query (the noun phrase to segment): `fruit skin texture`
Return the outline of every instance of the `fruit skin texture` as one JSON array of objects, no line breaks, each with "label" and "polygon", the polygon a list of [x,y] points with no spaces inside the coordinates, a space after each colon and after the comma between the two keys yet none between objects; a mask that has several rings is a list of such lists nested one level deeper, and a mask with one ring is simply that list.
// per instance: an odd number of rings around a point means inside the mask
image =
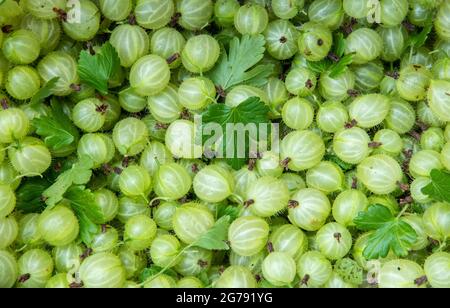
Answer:
[{"label": "fruit skin texture", "polygon": [[80,267],[79,272],[80,278],[86,288],[121,288],[125,282],[126,276],[121,260],[116,256],[110,253],[99,253],[94,255],[93,255],[84,260]]},{"label": "fruit skin texture", "polygon": [[424,267],[425,273],[429,282],[433,288],[450,288],[450,254],[446,252],[439,252],[431,255],[425,261]]},{"label": "fruit skin texture", "polygon": [[426,287],[426,284],[417,285],[416,279],[423,277],[425,273],[421,266],[414,262],[409,260],[398,259],[387,262],[383,265],[380,271],[378,279],[380,288],[416,288],[420,287],[422,288]]},{"label": "fruit skin texture", "polygon": [[65,206],[59,205],[52,209],[48,209],[40,215],[38,225],[39,231],[45,241],[54,246],[62,246],[66,245],[70,243],[78,236],[79,228],[78,220],[72,211]]}]

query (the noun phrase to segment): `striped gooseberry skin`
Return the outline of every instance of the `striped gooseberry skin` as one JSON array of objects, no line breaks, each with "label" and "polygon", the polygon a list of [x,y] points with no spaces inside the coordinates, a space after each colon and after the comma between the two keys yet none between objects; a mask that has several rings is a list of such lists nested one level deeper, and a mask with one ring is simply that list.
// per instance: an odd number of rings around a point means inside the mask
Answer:
[{"label": "striped gooseberry skin", "polygon": [[149,280],[144,283],[143,288],[153,288],[157,289],[170,288],[175,288],[176,286],[176,282],[174,278],[170,276],[165,274],[161,274],[161,275],[153,277],[154,278],[150,277]]},{"label": "striped gooseberry skin", "polygon": [[150,256],[153,263],[160,267],[164,267],[176,264],[176,257],[181,249],[181,245],[179,241],[176,237],[172,235],[167,234],[165,235],[161,235],[156,237],[153,241],[150,248]]},{"label": "striped gooseberry skin", "polygon": [[311,21],[324,25],[332,30],[335,30],[340,27],[344,19],[344,12],[342,2],[341,0],[319,0],[311,3],[308,9],[308,16]]},{"label": "striped gooseberry skin", "polygon": [[136,113],[141,111],[144,110],[147,105],[147,99],[136,93],[136,91],[132,88],[126,88],[120,92],[118,97],[120,105],[124,110],[132,113]]},{"label": "striped gooseberry skin", "polygon": [[380,93],[386,95],[393,97],[399,96],[396,88],[396,79],[395,79],[390,76],[385,76],[382,80],[380,84]]},{"label": "striped gooseberry skin", "polygon": [[44,240],[52,246],[62,246],[67,245],[77,238],[79,231],[79,225],[76,217],[72,210],[62,205],[59,205],[51,209],[46,209],[39,217],[38,226],[39,232]]},{"label": "striped gooseberry skin", "polygon": [[392,62],[396,60],[399,60],[403,53],[406,43],[407,37],[407,33],[404,27],[400,25],[396,26],[390,27],[379,27],[377,30],[383,42],[383,48],[381,54],[381,58],[385,61]]},{"label": "striped gooseberry skin", "polygon": [[300,285],[303,286],[315,288],[323,286],[329,279],[332,274],[332,266],[331,264],[324,255],[317,251],[309,251],[302,255],[297,262],[297,273],[301,280]]},{"label": "striped gooseberry skin", "polygon": [[314,118],[314,110],[310,102],[303,98],[295,97],[286,102],[283,106],[282,113],[282,118],[285,124],[289,127],[293,129],[300,130],[304,130],[311,126],[313,122]]},{"label": "striped gooseberry skin", "polygon": [[347,110],[343,104],[339,102],[335,101],[329,101],[322,104],[319,108],[316,118],[317,124],[320,129],[325,132],[331,133],[335,133],[340,130],[344,128],[345,124],[349,121],[349,116]]},{"label": "striped gooseberry skin", "polygon": [[0,185],[9,185],[13,190],[17,189],[21,182],[21,177],[20,177],[18,172],[14,169],[10,162],[5,160],[4,162],[0,164]]},{"label": "striped gooseberry skin", "polygon": [[181,158],[196,158],[201,157],[202,153],[202,147],[196,141],[196,137],[195,133],[196,129],[194,123],[190,121],[186,120],[177,120],[172,122],[167,130],[165,138],[165,143],[168,148],[172,154],[176,157]]},{"label": "striped gooseberry skin", "polygon": [[420,144],[422,149],[427,150],[432,150],[440,152],[444,146],[445,142],[444,132],[441,128],[437,127],[433,127],[429,128],[423,132],[420,138]]},{"label": "striped gooseberry skin", "polygon": [[158,226],[159,228],[170,231],[173,230],[173,216],[175,213],[176,209],[179,205],[177,202],[173,201],[170,201],[166,202],[162,202],[153,212],[153,218]]},{"label": "striped gooseberry skin", "polygon": [[45,287],[46,288],[51,289],[55,289],[70,288],[70,284],[67,276],[69,275],[66,273],[58,273],[53,276],[46,282]]},{"label": "striped gooseberry skin", "polygon": [[450,59],[448,58],[444,58],[438,60],[433,64],[432,71],[433,74],[435,79],[442,80],[450,81]]},{"label": "striped gooseberry skin", "polygon": [[450,171],[450,142],[447,142],[443,147],[441,153],[441,161],[443,165],[446,169]]},{"label": "striped gooseberry skin", "polygon": [[352,246],[352,236],[346,227],[343,226],[338,223],[333,222],[325,225],[317,232],[316,237],[316,241],[320,251],[324,256],[331,260],[337,260],[342,258],[347,255],[350,250]]},{"label": "striped gooseberry skin", "polygon": [[249,204],[250,212],[254,215],[260,217],[270,217],[282,211],[287,206],[289,199],[289,191],[285,182],[274,177],[268,176],[263,176],[250,184],[245,195],[246,199]]},{"label": "striped gooseberry skin", "polygon": [[176,163],[169,163],[161,165],[155,174],[154,179],[154,190],[157,196],[171,200],[176,200],[181,198],[187,194],[190,190],[192,185],[192,180],[187,170],[180,165]]},{"label": "striped gooseberry skin", "polygon": [[79,84],[79,77],[77,71],[77,63],[73,57],[69,54],[65,52],[61,51],[56,51],[48,54],[38,63],[37,68],[39,74],[43,81],[43,82],[47,82],[55,77],[59,78],[55,85],[52,89],[52,93],[57,96],[65,96],[71,94],[74,90],[70,87],[74,84]]},{"label": "striped gooseberry skin", "polygon": [[259,178],[259,174],[253,170],[249,170],[248,167],[244,167],[239,170],[233,172],[233,176],[235,184],[235,185],[233,193],[238,196],[244,198],[247,191],[249,187],[253,183]]},{"label": "striped gooseberry skin", "polygon": [[435,169],[442,169],[443,167],[441,160],[440,153],[436,151],[430,150],[421,150],[415,153],[414,153],[410,161],[409,168],[410,173],[414,177],[418,177],[422,176],[429,177],[432,170]]},{"label": "striped gooseberry skin", "polygon": [[213,2],[210,0],[178,0],[176,3],[176,12],[182,15],[181,16],[178,21],[179,25],[181,25],[184,29],[193,31],[202,29],[208,24],[213,14],[214,6]]},{"label": "striped gooseberry skin", "polygon": [[236,0],[217,0],[214,6],[214,12],[215,22],[220,26],[226,28],[233,26],[234,22],[234,17],[238,10],[239,10],[240,6],[239,2]]},{"label": "striped gooseberry skin", "polygon": [[439,202],[434,204],[427,209],[423,215],[423,219],[425,231],[430,238],[440,241],[444,241],[450,237],[450,207],[447,203],[443,203]]},{"label": "striped gooseberry skin", "polygon": [[16,99],[20,100],[24,100],[29,99],[35,95],[40,88],[40,79],[39,75],[35,69],[31,67],[27,66],[16,66],[8,72],[5,87],[9,95]]},{"label": "striped gooseberry skin", "polygon": [[432,199],[427,195],[422,192],[422,189],[426,186],[431,183],[431,179],[427,177],[416,177],[412,182],[410,186],[411,195],[414,200],[415,201],[419,203],[428,203],[432,201]]},{"label": "striped gooseberry skin", "polygon": [[378,278],[378,284],[379,288],[411,288],[426,287],[426,284],[418,285],[416,281],[419,278],[425,276],[425,273],[421,266],[414,262],[409,260],[403,259],[398,259],[396,260],[388,261],[381,267]]},{"label": "striped gooseberry skin", "polygon": [[227,268],[221,275],[218,280],[214,283],[213,287],[216,288],[256,288],[257,284],[256,280],[251,272],[248,268],[242,266],[232,265]]},{"label": "striped gooseberry skin", "polygon": [[193,243],[197,240],[214,225],[214,218],[210,211],[194,203],[189,203],[177,208],[173,217],[173,227],[176,234],[179,239],[183,242],[187,244]]},{"label": "striped gooseberry skin", "polygon": [[76,126],[84,131],[89,133],[93,133],[101,129],[105,122],[105,116],[103,111],[101,111],[102,103],[99,99],[95,98],[89,98],[79,102],[75,105],[72,111],[72,120]]},{"label": "striped gooseberry skin", "polygon": [[31,137],[25,137],[24,139],[18,142],[15,146],[11,147],[8,151],[8,156],[12,165],[20,174],[25,175],[31,177],[40,175],[46,171],[50,167],[51,163],[51,154],[47,147],[45,146],[44,142],[37,138]]},{"label": "striped gooseberry skin", "polygon": [[178,57],[173,62],[169,64],[170,68],[178,68],[181,64],[181,60],[180,56],[186,44],[186,40],[180,32],[175,29],[167,27],[164,27],[154,32],[151,36],[150,45],[150,49],[152,54],[156,54],[165,59],[169,59],[172,57]]},{"label": "striped gooseberry skin", "polygon": [[334,271],[333,270],[332,274],[329,279],[323,286],[323,288],[334,289],[341,289],[352,288],[356,288],[356,286],[344,280],[339,274]]},{"label": "striped gooseberry skin", "polygon": [[18,267],[17,262],[13,254],[6,250],[0,250],[0,277],[3,277],[0,281],[0,288],[12,288],[14,285],[18,276]]},{"label": "striped gooseberry skin", "polygon": [[408,19],[412,24],[418,26],[423,27],[425,26],[427,21],[432,17],[433,12],[433,8],[428,6],[426,2],[418,1],[414,1],[410,3],[410,9],[408,15]]},{"label": "striped gooseberry skin", "polygon": [[91,158],[94,163],[94,167],[97,168],[106,163],[110,162],[113,158],[115,154],[115,147],[111,137],[105,134],[95,134],[89,133],[83,135],[80,140],[78,144],[77,152],[80,157],[85,155]]},{"label": "striped gooseberry skin", "polygon": [[395,97],[396,98],[392,98],[390,103],[391,105],[389,113],[386,117],[384,122],[387,128],[392,130],[400,134],[404,134],[410,131],[414,127],[416,119],[416,113],[413,107],[407,102],[399,98]]},{"label": "striped gooseberry skin", "polygon": [[183,106],[180,103],[180,97],[178,94],[177,89],[173,84],[169,84],[164,90],[157,94],[148,97],[147,102],[148,107],[153,117],[158,121],[162,123],[171,123],[180,118]]},{"label": "striped gooseberry skin", "polygon": [[344,226],[352,226],[354,225],[353,221],[359,213],[366,210],[369,204],[368,200],[365,194],[359,190],[354,189],[350,189],[342,192],[337,196],[333,203],[332,210],[332,214],[335,221]]},{"label": "striped gooseberry skin", "polygon": [[273,249],[276,252],[281,252],[285,253],[296,260],[304,253],[305,253],[308,247],[308,240],[305,234],[302,230],[295,226],[290,224],[285,224],[275,229],[272,233],[269,238],[269,242],[272,243]]},{"label": "striped gooseberry skin", "polygon": [[0,218],[0,249],[4,249],[11,245],[16,239],[18,235],[19,229],[18,224],[16,220],[13,216],[7,216],[9,217]]},{"label": "striped gooseberry skin", "polygon": [[228,198],[233,193],[234,185],[234,179],[231,173],[226,169],[218,165],[211,165],[205,167],[196,174],[193,181],[193,188],[195,193],[199,199],[206,202],[215,203],[220,202]]},{"label": "striped gooseberry skin", "polygon": [[156,235],[157,231],[157,227],[155,222],[151,218],[146,215],[137,215],[130,218],[125,224],[124,230],[124,234],[123,234],[126,247],[133,251],[141,251],[149,248],[152,242]]},{"label": "striped gooseberry skin", "polygon": [[119,235],[117,230],[111,226],[106,226],[104,231],[100,230],[97,234],[93,235],[92,241],[90,247],[94,253],[106,252],[110,252],[114,251],[118,244]]},{"label": "striped gooseberry skin", "polygon": [[272,108],[274,112],[279,112],[282,106],[289,98],[289,94],[283,81],[276,77],[270,77],[267,83],[264,88],[264,90],[269,101],[268,102]]},{"label": "striped gooseberry skin", "polygon": [[236,253],[242,256],[252,256],[263,250],[267,242],[269,234],[269,226],[265,220],[261,218],[253,216],[245,216],[237,219],[231,224],[228,233],[228,239],[230,242],[231,249]]},{"label": "striped gooseberry skin", "polygon": [[[36,34],[39,40],[41,49],[40,52],[42,56],[52,51],[57,47],[60,40],[61,32],[61,28],[59,23],[57,19],[51,19],[49,20],[38,18],[30,14],[28,14],[23,17],[20,27],[23,29],[29,30]],[[1,40],[0,43],[1,46]]]},{"label": "striped gooseberry skin", "polygon": [[8,185],[0,185],[0,218],[3,218],[7,216],[14,210],[16,203],[16,197],[14,192],[10,186]]},{"label": "striped gooseberry skin", "polygon": [[148,129],[143,121],[135,118],[130,117],[122,120],[116,124],[113,130],[113,140],[115,145],[117,149],[122,155],[133,156],[137,155],[143,151],[148,141]]},{"label": "striped gooseberry skin", "polygon": [[382,63],[378,61],[372,61],[367,63],[359,65],[353,65],[352,69],[355,75],[356,89],[365,92],[369,92],[376,89],[380,86],[381,82],[385,75],[384,72],[384,68]]},{"label": "striped gooseberry skin", "polygon": [[125,195],[131,197],[145,196],[151,191],[152,187],[152,181],[150,176],[145,168],[138,166],[133,165],[123,169],[123,170],[119,177],[119,187],[121,192]]},{"label": "striped gooseberry skin", "polygon": [[278,60],[284,60],[288,59],[292,57],[297,53],[298,49],[298,31],[291,22],[284,20],[277,20],[268,24],[268,25],[264,33],[266,41],[266,45],[268,53],[273,57]]},{"label": "striped gooseberry skin", "polygon": [[193,73],[203,73],[208,71],[213,68],[219,58],[220,54],[220,48],[219,44],[215,38],[209,35],[202,34],[195,36],[191,37],[186,43],[181,55],[181,59],[184,67],[189,71]]},{"label": "striped gooseberry skin", "polygon": [[174,266],[174,270],[183,276],[196,276],[203,271],[207,270],[211,267],[213,255],[212,251],[198,247],[187,247],[182,245],[182,252],[179,258],[178,263]]},{"label": "striped gooseberry skin", "polygon": [[380,56],[383,48],[383,43],[382,39],[378,33],[374,30],[367,28],[360,28],[351,33],[348,37],[347,40],[345,51],[346,54],[354,54],[353,59],[353,64],[363,64],[368,62],[374,60]]},{"label": "striped gooseberry skin", "polygon": [[104,218],[102,221],[96,222],[104,224],[114,219],[118,213],[119,203],[118,199],[115,193],[105,188],[102,188],[94,192],[94,196],[101,213]]},{"label": "striped gooseberry skin", "polygon": [[133,0],[123,0],[119,1],[113,0],[99,0],[99,7],[103,15],[110,20],[115,21],[120,21],[126,19],[130,14],[133,8]]},{"label": "striped gooseberry skin", "polygon": [[305,131],[295,131],[288,134],[281,142],[281,160],[288,162],[287,167],[293,171],[301,171],[309,169],[319,163],[322,159],[325,153],[325,146],[323,141],[318,135],[313,132],[303,130]]},{"label": "striped gooseberry skin", "polygon": [[17,236],[17,242],[23,245],[27,245],[30,247],[38,247],[43,244],[42,236],[39,231],[39,218],[40,214],[35,213],[27,214],[20,218],[19,223],[19,233]]},{"label": "striped gooseberry skin", "polygon": [[258,173],[258,175],[263,176],[270,176],[278,178],[283,172],[283,167],[280,165],[279,154],[272,151],[266,151],[261,154],[261,158],[258,159],[256,163],[256,169]]},{"label": "striped gooseberry skin", "polygon": [[314,73],[308,69],[304,68],[297,68],[291,70],[286,77],[285,85],[287,89],[291,94],[303,97],[310,95],[315,90],[317,83],[317,79]]},{"label": "striped gooseberry skin", "polygon": [[134,12],[137,22],[141,27],[152,30],[161,28],[167,25],[170,21],[175,11],[175,6],[173,0],[138,0],[135,7]]},{"label": "striped gooseberry skin", "polygon": [[24,0],[24,8],[33,15],[38,18],[45,19],[53,19],[57,17],[57,13],[54,10],[54,8],[61,9],[66,9],[66,0]]},{"label": "striped gooseberry skin", "polygon": [[269,21],[269,17],[267,12],[265,8],[258,4],[249,3],[240,7],[235,15],[234,20],[234,25],[236,29],[239,33],[243,35],[247,34],[252,35],[256,35],[261,33],[265,30],[267,26]]},{"label": "striped gooseberry skin", "polygon": [[147,34],[144,29],[139,26],[133,25],[125,25],[120,25],[113,30],[110,38],[110,42],[117,52],[120,59],[121,66],[128,68],[132,66],[136,61],[148,53],[149,49],[149,38]]},{"label": "striped gooseberry skin", "polygon": [[3,40],[2,51],[6,59],[12,63],[17,64],[29,64],[36,60],[39,56],[40,52],[40,42],[38,36],[30,30],[20,29],[13,32],[9,35]]},{"label": "striped gooseberry skin", "polygon": [[425,273],[429,283],[434,288],[450,288],[450,254],[447,252],[437,252],[428,257],[425,261],[424,268]]},{"label": "striped gooseberry skin", "polygon": [[[166,146],[162,142],[154,141],[149,143],[143,152],[140,159],[140,165],[147,169],[151,176],[154,176],[157,172],[160,166],[172,163],[174,160],[170,152]],[[155,191],[157,191],[158,184],[156,184],[157,180],[155,177]]]},{"label": "striped gooseberry skin", "polygon": [[306,184],[304,180],[301,175],[294,173],[283,173],[279,178],[283,180],[286,184],[291,194],[295,192],[300,189],[306,188]]},{"label": "striped gooseberry skin", "polygon": [[344,72],[335,77],[331,78],[328,71],[322,73],[319,79],[319,86],[318,88],[320,93],[325,99],[335,101],[343,101],[349,97],[348,91],[355,88],[355,75],[350,69],[346,69]]},{"label": "striped gooseberry skin", "polygon": [[294,260],[291,256],[286,253],[282,252],[272,252],[265,258],[262,264],[262,272],[263,276],[267,281],[276,286],[284,286],[288,285],[293,282],[296,275],[296,264]]},{"label": "striped gooseberry skin", "polygon": [[389,112],[391,107],[389,98],[387,96],[380,94],[366,94],[368,95],[363,95],[357,98],[348,106],[350,118],[356,120],[358,126],[362,128],[371,128],[383,122]]},{"label": "striped gooseberry skin", "polygon": [[302,25],[300,29],[300,35],[298,40],[299,50],[302,55],[309,61],[319,61],[325,58],[328,54],[331,48],[333,40],[331,31],[323,25],[310,21]]},{"label": "striped gooseberry skin", "polygon": [[180,104],[184,107],[190,110],[197,110],[205,108],[208,104],[212,103],[215,99],[216,94],[216,90],[215,86],[211,80],[207,78],[201,77],[196,77],[192,78],[189,78],[183,81],[180,85],[178,91],[178,95]]},{"label": "striped gooseberry skin", "polygon": [[121,261],[126,272],[127,279],[133,278],[143,270],[147,263],[147,259],[146,255],[141,253],[137,253],[126,248],[127,247],[122,247],[117,254]]},{"label": "striped gooseberry skin", "polygon": [[20,277],[23,275],[29,275],[29,279],[24,282],[20,281],[16,284],[20,288],[43,288],[48,280],[51,278],[54,266],[53,261],[49,253],[43,250],[39,249],[33,249],[24,253],[18,260],[18,276]]},{"label": "striped gooseberry skin", "polygon": [[268,103],[269,99],[265,92],[259,88],[251,86],[245,85],[238,85],[231,90],[226,97],[225,104],[230,107],[236,107],[247,99],[253,97],[257,97],[263,102]]},{"label": "striped gooseberry skin", "polygon": [[398,162],[393,158],[384,154],[377,154],[369,157],[363,160],[357,167],[357,178],[372,192],[376,194],[389,194],[396,190],[400,181],[402,180],[403,172]]},{"label": "striped gooseberry skin", "polygon": [[433,62],[433,58],[432,54],[430,54],[431,51],[426,47],[421,47],[416,50],[413,50],[413,54],[410,56],[410,52],[405,52],[401,60],[400,67],[402,69],[410,65],[420,65],[428,69],[432,68]]},{"label": "striped gooseberry skin", "polygon": [[405,216],[401,218],[401,220],[407,223],[415,230],[417,237],[416,241],[415,241],[411,247],[411,250],[417,251],[426,248],[429,244],[429,240],[425,230],[423,219],[420,215],[411,214]]},{"label": "striped gooseberry skin", "polygon": [[77,10],[77,20],[74,21],[73,18],[69,18],[62,23],[63,29],[66,35],[76,41],[87,41],[93,39],[99,30],[100,26],[100,11],[96,4],[89,0],[79,0],[79,7]]},{"label": "striped gooseberry skin", "polygon": [[181,279],[177,281],[177,288],[186,288],[190,289],[197,288],[203,288],[205,287],[202,281],[198,278],[192,276],[188,276],[188,277],[181,278]]},{"label": "striped gooseberry skin", "polygon": [[434,27],[439,37],[443,39],[444,40],[450,40],[450,3],[447,2],[449,1],[444,1],[439,8],[436,16],[434,19]]},{"label": "striped gooseberry skin", "polygon": [[381,145],[372,152],[375,154],[386,154],[395,157],[400,154],[403,148],[403,141],[400,135],[394,131],[389,129],[382,129],[377,132],[374,137],[373,141]]},{"label": "striped gooseberry skin", "polygon": [[139,197],[133,198],[124,196],[119,199],[119,207],[118,212],[116,217],[123,223],[125,223],[132,217],[139,215],[150,215],[151,210],[148,205],[148,203],[143,198]]},{"label": "striped gooseberry skin", "polygon": [[441,120],[441,116],[446,116],[442,114],[443,113],[437,114],[430,108],[430,101],[428,100],[427,102],[423,101],[419,102],[416,109],[416,112],[418,120],[426,124],[427,125],[435,127],[442,127],[445,125],[445,121]]},{"label": "striped gooseberry skin", "polygon": [[405,18],[408,13],[409,7],[408,0],[386,0],[380,2],[380,20],[381,24],[385,27],[391,27],[395,26],[400,25]]},{"label": "striped gooseberry skin", "polygon": [[146,55],[135,62],[131,68],[129,79],[131,87],[141,96],[149,96],[158,94],[166,88],[170,80],[170,69],[166,61],[158,55]]},{"label": "striped gooseberry skin", "polygon": [[343,189],[345,177],[343,172],[341,168],[337,165],[331,162],[323,161],[318,164],[307,171],[306,176],[306,183],[308,187],[317,189],[327,194],[328,194],[341,190]]},{"label": "striped gooseberry skin", "polygon": [[354,18],[360,19],[361,18],[367,17],[368,15],[369,8],[368,3],[369,0],[343,0],[343,8],[346,14]]},{"label": "striped gooseberry skin", "polygon": [[105,252],[92,255],[85,259],[81,265],[79,271],[79,276],[85,288],[120,288],[124,283],[126,274],[122,264],[120,258],[110,253]]},{"label": "striped gooseberry skin", "polygon": [[397,90],[400,97],[406,100],[416,102],[425,99],[427,95],[427,91],[430,85],[431,78],[433,77],[431,72],[424,67],[420,65],[414,64],[415,65],[410,65],[404,68],[400,71],[400,76],[397,82]]},{"label": "striped gooseberry skin", "polygon": [[293,206],[290,207],[288,217],[292,224],[308,231],[315,231],[321,228],[330,214],[331,210],[330,201],[324,193],[314,188],[305,188],[299,190],[291,196]]},{"label": "striped gooseberry skin", "polygon": [[428,92],[428,100],[429,106],[434,114],[442,121],[450,121],[450,97],[449,93],[450,85],[450,81],[442,80],[432,80]]},{"label": "striped gooseberry skin", "polygon": [[273,13],[279,18],[282,19],[291,19],[295,17],[298,13],[304,6],[304,0],[272,0],[271,5]]}]

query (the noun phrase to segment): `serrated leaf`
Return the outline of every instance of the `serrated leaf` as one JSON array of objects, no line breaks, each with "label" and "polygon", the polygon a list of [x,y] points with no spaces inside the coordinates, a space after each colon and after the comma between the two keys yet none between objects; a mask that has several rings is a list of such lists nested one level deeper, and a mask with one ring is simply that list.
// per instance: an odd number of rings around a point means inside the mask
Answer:
[{"label": "serrated leaf", "polygon": [[220,87],[225,91],[233,86],[241,84],[246,84],[256,86],[263,86],[267,81],[267,77],[272,73],[273,67],[270,65],[263,65],[253,68],[264,56],[265,48],[265,40],[263,35],[257,35],[253,36],[245,35],[241,39],[234,37],[229,44],[229,51],[223,50],[216,66],[208,74],[209,78],[213,81],[216,86]]},{"label": "serrated leaf", "polygon": [[336,35],[335,42],[334,52],[338,57],[342,57],[344,54],[346,45],[346,41],[342,32],[340,32]]},{"label": "serrated leaf", "polygon": [[365,231],[376,230],[383,226],[386,223],[395,219],[391,212],[388,208],[382,205],[377,204],[375,205],[371,205],[366,212],[360,212],[354,220],[355,225],[361,230]]},{"label": "serrated leaf", "polygon": [[59,77],[54,77],[44,84],[41,88],[32,98],[29,105],[34,106],[38,105],[41,103],[47,98],[52,95],[52,92],[54,87],[59,79]]},{"label": "serrated leaf", "polygon": [[320,74],[328,70],[328,69],[332,64],[331,60],[325,59],[324,60],[318,61],[307,61],[307,65],[308,69],[318,74]]},{"label": "serrated leaf", "polygon": [[330,66],[329,71],[330,71],[329,76],[332,78],[334,78],[338,76],[344,72],[347,68],[353,61],[353,54],[348,54],[340,59],[339,62],[336,63]]},{"label": "serrated leaf", "polygon": [[447,202],[450,203],[450,173],[440,170],[435,169],[430,172],[431,183],[426,186],[422,189],[422,193],[428,196],[437,201]]},{"label": "serrated leaf", "polygon": [[419,48],[423,46],[426,42],[430,33],[433,28],[433,22],[430,18],[426,23],[426,24],[422,30],[422,31],[415,35],[410,36],[408,40],[407,45],[415,48]]},{"label": "serrated leaf", "polygon": [[195,246],[210,250],[228,250],[229,246],[226,244],[228,233],[228,229],[230,225],[230,216],[224,216],[217,220],[213,227],[200,237],[192,246]]},{"label": "serrated leaf", "polygon": [[86,50],[81,51],[78,63],[78,73],[82,82],[96,89],[103,94],[108,94],[108,80],[120,69],[120,59],[117,52],[111,44],[108,42],[101,47],[99,52],[94,55],[92,55]]},{"label": "serrated leaf", "polygon": [[237,217],[238,219],[241,210],[240,207],[231,205],[221,204],[220,204],[217,209],[217,218],[220,218],[224,216],[228,216],[230,217],[230,221],[234,221]]},{"label": "serrated leaf", "polygon": [[58,202],[62,200],[64,195],[69,188],[73,185],[83,185],[89,182],[92,175],[93,161],[88,157],[83,155],[79,158],[78,162],[73,164],[71,168],[58,176],[55,182],[49,188],[44,191],[43,195],[46,199],[46,204],[50,207],[55,206]]}]

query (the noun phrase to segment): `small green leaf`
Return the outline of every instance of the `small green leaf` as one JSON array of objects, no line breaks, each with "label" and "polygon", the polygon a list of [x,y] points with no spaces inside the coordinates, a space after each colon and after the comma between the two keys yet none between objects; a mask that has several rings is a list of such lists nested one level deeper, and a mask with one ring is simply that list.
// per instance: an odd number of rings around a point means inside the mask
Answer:
[{"label": "small green leaf", "polygon": [[420,32],[415,35],[410,36],[408,40],[407,45],[415,48],[419,48],[423,46],[426,42],[430,33],[433,28],[433,23],[432,19],[428,19],[424,27],[421,32]]},{"label": "small green leaf", "polygon": [[224,216],[229,216],[231,221],[234,221],[237,217],[238,219],[241,210],[240,207],[231,205],[221,204],[219,204],[217,210],[217,218],[220,218]]},{"label": "small green leaf", "polygon": [[325,156],[324,159],[325,160],[332,162],[336,164],[344,171],[348,171],[354,169],[354,165],[347,163],[343,161],[338,157],[330,154]]},{"label": "small green leaf", "polygon": [[342,32],[339,32],[336,36],[335,41],[335,45],[334,52],[337,56],[341,58],[344,54],[345,53],[346,41]]},{"label": "small green leaf", "polygon": [[230,225],[230,216],[224,216],[217,220],[213,227],[200,237],[193,245],[199,247],[210,250],[228,250],[229,248],[226,242],[228,233],[228,229]]},{"label": "small green leaf", "polygon": [[103,45],[98,53],[94,55],[92,55],[86,50],[81,51],[78,63],[78,72],[81,80],[86,84],[96,89],[103,94],[108,94],[108,81],[120,68],[120,59],[117,52],[111,44],[108,42]]},{"label": "small green leaf", "polygon": [[58,202],[62,200],[64,195],[69,188],[73,185],[83,185],[89,182],[92,175],[93,161],[88,157],[84,155],[80,157],[78,162],[73,164],[71,169],[68,170],[59,175],[54,183],[49,188],[44,191],[43,196],[47,198],[46,203],[49,207],[55,206]]},{"label": "small green leaf", "polygon": [[365,231],[376,230],[383,226],[386,223],[395,219],[391,212],[388,208],[382,205],[377,204],[375,205],[371,205],[366,212],[360,212],[358,216],[354,220],[355,225],[361,230]]},{"label": "small green leaf", "polygon": [[20,186],[15,193],[16,193],[16,209],[24,214],[31,213],[41,212],[45,207],[45,203],[42,198],[42,193],[52,184],[43,178],[30,178],[23,182]]},{"label": "small green leaf", "polygon": [[52,95],[52,92],[54,87],[59,79],[59,77],[55,77],[51,79],[46,83],[43,86],[32,98],[30,102],[31,107],[32,106],[36,106],[43,102],[45,99]]},{"label": "small green leaf", "polygon": [[163,272],[160,272],[164,269],[160,267],[155,265],[151,265],[150,267],[143,269],[139,276],[140,283],[141,282],[145,282],[149,280],[152,277],[159,274],[166,274],[174,278],[177,278],[177,274],[175,271],[171,269],[167,269]]},{"label": "small green leaf", "polygon": [[353,61],[353,54],[348,54],[340,59],[339,62],[336,63],[330,66],[329,71],[330,71],[329,76],[332,78],[334,78],[338,76],[344,72],[347,68]]},{"label": "small green leaf", "polygon": [[307,65],[308,69],[318,74],[320,74],[328,70],[328,69],[332,64],[331,60],[325,59],[324,60],[318,61],[307,61]]},{"label": "small green leaf", "polygon": [[447,202],[450,203],[450,173],[440,170],[435,169],[431,171],[430,176],[432,180],[430,184],[426,186],[422,189],[422,193],[423,193],[429,196],[433,199],[437,201]]}]

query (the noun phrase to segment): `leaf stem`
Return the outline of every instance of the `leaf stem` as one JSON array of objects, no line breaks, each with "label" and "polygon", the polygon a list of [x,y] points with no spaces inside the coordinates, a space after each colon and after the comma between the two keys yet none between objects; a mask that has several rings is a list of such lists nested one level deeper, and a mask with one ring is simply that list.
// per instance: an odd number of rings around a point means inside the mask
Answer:
[{"label": "leaf stem", "polygon": [[411,204],[406,204],[401,211],[397,216],[396,218],[397,220],[406,212],[410,205]]}]

